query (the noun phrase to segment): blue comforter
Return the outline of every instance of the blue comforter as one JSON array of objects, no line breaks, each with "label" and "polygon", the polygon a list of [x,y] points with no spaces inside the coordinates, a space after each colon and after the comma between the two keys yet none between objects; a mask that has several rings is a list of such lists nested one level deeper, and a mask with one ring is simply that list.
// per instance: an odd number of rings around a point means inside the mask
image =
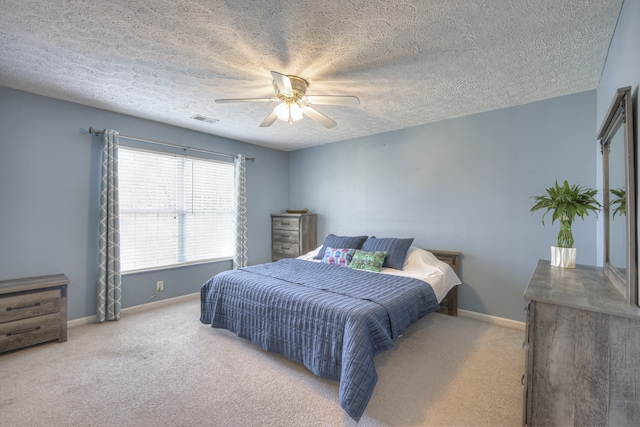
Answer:
[{"label": "blue comforter", "polygon": [[369,401],[378,378],[374,364],[374,355],[393,347],[394,340],[411,324],[427,314],[439,309],[439,304],[431,286],[420,280],[375,273],[296,259],[285,259],[277,262],[259,265],[223,272],[210,279],[201,288],[201,322],[216,328],[224,328],[252,341],[267,351],[278,353],[303,364],[316,375],[340,381],[339,401],[344,410],[355,420],[359,420]]}]

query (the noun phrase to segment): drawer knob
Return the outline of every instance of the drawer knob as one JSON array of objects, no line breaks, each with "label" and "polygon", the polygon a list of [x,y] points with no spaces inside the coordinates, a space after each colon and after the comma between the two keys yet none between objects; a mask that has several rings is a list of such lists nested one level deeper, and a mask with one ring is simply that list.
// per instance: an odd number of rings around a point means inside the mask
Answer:
[{"label": "drawer knob", "polygon": [[19,307],[8,307],[7,306],[6,311],[18,310],[22,310],[31,308],[35,307],[40,306],[40,302],[38,302],[36,303],[31,305]]},{"label": "drawer knob", "polygon": [[289,250],[291,248],[285,247],[281,247],[281,249],[285,250]]},{"label": "drawer knob", "polygon": [[18,335],[25,334],[27,333],[36,331],[41,329],[41,327],[40,326],[36,326],[36,327],[18,331],[11,332],[7,332],[6,335],[8,337],[14,335]]}]

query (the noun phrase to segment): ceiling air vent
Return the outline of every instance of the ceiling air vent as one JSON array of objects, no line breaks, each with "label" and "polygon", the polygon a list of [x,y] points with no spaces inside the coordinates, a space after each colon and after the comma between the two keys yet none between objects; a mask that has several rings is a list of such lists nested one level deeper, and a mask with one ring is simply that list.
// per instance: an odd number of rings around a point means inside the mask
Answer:
[{"label": "ceiling air vent", "polygon": [[201,115],[197,114],[191,117],[193,118],[193,119],[208,123],[215,123],[219,121],[220,120],[208,117]]}]

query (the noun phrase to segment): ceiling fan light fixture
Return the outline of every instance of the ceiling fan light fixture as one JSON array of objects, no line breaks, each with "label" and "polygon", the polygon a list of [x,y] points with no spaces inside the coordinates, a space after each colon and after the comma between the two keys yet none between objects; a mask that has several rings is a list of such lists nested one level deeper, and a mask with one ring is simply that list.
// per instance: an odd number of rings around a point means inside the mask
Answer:
[{"label": "ceiling fan light fixture", "polygon": [[307,81],[297,76],[283,74],[271,70],[273,88],[275,93],[275,98],[252,98],[230,99],[216,99],[215,103],[240,102],[279,102],[259,125],[261,127],[269,127],[278,119],[287,122],[291,125],[305,116],[313,120],[326,128],[335,128],[336,123],[313,107],[314,103],[329,105],[358,106],[360,101],[354,96],[324,95],[317,95],[307,96],[306,91],[309,85]]},{"label": "ceiling fan light fixture", "polygon": [[283,102],[275,108],[274,111],[278,118],[279,119],[286,122],[289,122],[290,124],[303,118],[302,108],[296,103],[289,103]]}]

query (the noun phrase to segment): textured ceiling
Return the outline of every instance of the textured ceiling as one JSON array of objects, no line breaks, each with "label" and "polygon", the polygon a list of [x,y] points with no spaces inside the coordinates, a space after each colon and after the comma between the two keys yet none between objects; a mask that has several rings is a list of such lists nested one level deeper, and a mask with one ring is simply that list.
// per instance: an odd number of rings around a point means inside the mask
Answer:
[{"label": "textured ceiling", "polygon": [[[623,0],[334,0],[278,0],[264,1],[232,0],[0,0],[0,85],[287,151],[363,136],[594,89],[599,79]],[[267,129],[258,126],[275,105],[267,103],[215,104],[215,98],[273,97],[270,70],[301,76],[310,82],[307,94],[352,95],[360,98],[360,107],[320,106],[316,108],[339,124],[329,130],[307,118],[291,125],[279,120]],[[196,113],[220,120],[212,125],[191,119]],[[87,126],[108,127],[108,123],[83,123]]]}]

